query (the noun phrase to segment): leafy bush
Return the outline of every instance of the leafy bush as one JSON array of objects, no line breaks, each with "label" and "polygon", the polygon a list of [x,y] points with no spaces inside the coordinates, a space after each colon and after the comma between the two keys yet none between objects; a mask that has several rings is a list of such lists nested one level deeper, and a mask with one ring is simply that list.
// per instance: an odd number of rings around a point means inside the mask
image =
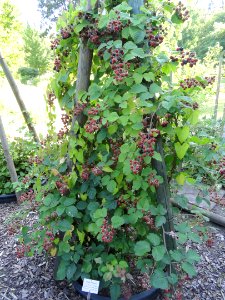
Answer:
[{"label": "leafy bush", "polygon": [[[75,280],[89,278],[101,280],[101,289],[108,288],[112,299],[118,299],[123,290],[133,293],[130,286],[130,280],[134,274],[146,279],[145,289],[151,286],[163,289],[167,289],[187,275],[195,276],[194,262],[199,260],[199,256],[192,250],[188,250],[182,245],[189,239],[195,242],[202,241],[196,230],[202,226],[191,226],[186,222],[177,221],[174,231],[168,225],[169,208],[165,206],[161,194],[168,190],[168,185],[164,162],[164,151],[166,155],[166,161],[172,177],[176,168],[184,158],[190,146],[190,127],[197,122],[199,116],[198,105],[191,97],[193,93],[207,86],[209,82],[205,79],[187,80],[188,86],[181,83],[171,89],[170,72],[176,70],[178,65],[192,67],[198,62],[194,54],[179,47],[168,52],[160,51],[164,36],[163,26],[167,25],[168,17],[174,24],[181,24],[188,16],[180,2],[177,7],[172,2],[153,1],[150,12],[146,6],[141,15],[129,13],[132,9],[125,1],[105,14],[70,10],[61,19],[62,28],[51,46],[56,56],[54,69],[57,73],[50,85],[48,96],[49,104],[49,115],[52,121],[54,109],[53,104],[56,97],[64,111],[62,118],[64,126],[56,136],[52,128],[40,154],[38,169],[39,177],[35,185],[36,199],[39,203],[39,214],[42,230],[28,235],[29,228],[23,228],[23,242],[32,246],[29,254],[44,250],[54,256],[57,255],[60,261],[56,279]],[[75,91],[75,82],[78,76],[77,69],[79,46],[82,54],[93,52],[92,76],[88,91],[81,90]],[[41,186],[40,176],[49,178],[46,186]]]},{"label": "leafy bush", "polygon": [[22,67],[18,69],[18,73],[20,74],[21,78],[21,82],[26,84],[28,81],[32,81],[35,78],[39,76],[39,71],[37,69],[26,67]]},{"label": "leafy bush", "polygon": [[199,124],[192,128],[192,137],[190,137],[190,147],[188,151],[187,155],[184,160],[183,165],[184,170],[188,170],[189,176],[191,176],[199,183],[203,183],[212,187],[215,186],[220,185],[220,186],[225,184],[225,170],[224,166],[225,154],[225,140],[223,136],[224,126],[224,122],[220,120],[221,121],[216,121],[213,119],[203,119]]},{"label": "leafy bush", "polygon": [[[14,161],[14,162],[19,180],[21,180],[29,173],[31,169],[31,165],[29,162],[29,158],[30,158],[34,155],[36,146],[32,140],[28,138],[16,138],[9,144],[10,148],[10,152]],[[10,177],[10,176],[4,156],[3,150],[0,143],[0,194],[7,194],[11,193],[15,191],[11,182]]]}]

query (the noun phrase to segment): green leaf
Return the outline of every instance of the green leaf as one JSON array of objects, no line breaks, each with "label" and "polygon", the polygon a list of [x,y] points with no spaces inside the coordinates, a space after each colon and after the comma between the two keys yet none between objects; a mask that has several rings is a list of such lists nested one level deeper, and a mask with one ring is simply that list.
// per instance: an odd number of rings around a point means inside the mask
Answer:
[{"label": "green leaf", "polygon": [[179,159],[183,159],[183,158],[185,155],[189,147],[189,144],[185,143],[181,145],[178,141],[175,145],[175,150],[177,155]]},{"label": "green leaf", "polygon": [[147,87],[141,84],[135,84],[131,87],[130,92],[131,93],[135,94],[140,93],[147,92]]},{"label": "green leaf", "polygon": [[147,241],[139,241],[135,244],[134,249],[135,255],[139,256],[143,256],[148,253],[149,253],[151,249],[150,246],[149,242]]},{"label": "green leaf", "polygon": [[109,166],[104,166],[102,169],[103,171],[109,173],[113,172],[113,168],[112,170]]},{"label": "green leaf", "polygon": [[121,124],[124,126],[126,126],[129,120],[129,116],[120,116],[119,121],[120,119]]},{"label": "green leaf", "polygon": [[123,47],[125,48],[123,49],[131,50],[137,48],[137,45],[131,41],[129,41],[125,43]]},{"label": "green leaf", "polygon": [[118,128],[117,124],[113,124],[109,126],[108,129],[108,133],[111,135],[115,133],[115,131],[116,133]]},{"label": "green leaf", "polygon": [[93,216],[95,219],[104,218],[107,216],[107,209],[105,208],[101,208],[103,209],[97,209],[93,215]]},{"label": "green leaf", "polygon": [[75,201],[75,198],[70,198],[63,197],[61,198],[61,202],[62,202],[64,206],[69,206],[75,203],[76,199]]},{"label": "green leaf", "polygon": [[155,83],[153,83],[150,85],[149,92],[153,94],[158,93],[160,93],[162,91],[160,86]]},{"label": "green leaf", "polygon": [[171,20],[174,24],[182,24],[183,22],[179,17],[176,12],[172,15]]},{"label": "green leaf", "polygon": [[140,84],[141,83],[143,79],[143,75],[138,73],[134,73],[133,78],[134,76],[135,83]]},{"label": "green leaf", "polygon": [[155,76],[154,73],[150,72],[143,74],[144,79],[149,82],[154,81],[155,80]]},{"label": "green leaf", "polygon": [[77,269],[77,267],[75,263],[71,263],[68,268],[67,271],[67,279],[70,281],[73,277]]},{"label": "green leaf", "polygon": [[156,216],[155,221],[155,225],[156,227],[160,227],[164,224],[166,223],[166,218],[163,216]]},{"label": "green leaf", "polygon": [[115,122],[119,117],[117,113],[116,112],[112,112],[107,116],[107,120],[110,122]]},{"label": "green leaf", "polygon": [[66,212],[68,216],[73,217],[77,216],[78,212],[77,208],[74,206],[70,206],[66,208]]},{"label": "green leaf", "polygon": [[137,44],[141,43],[144,39],[146,34],[145,30],[138,29],[137,27],[130,27],[130,31],[129,29],[130,35],[135,43]]},{"label": "green leaf", "polygon": [[167,277],[166,276],[163,271],[159,270],[155,270],[155,271],[151,277],[151,281],[150,281],[152,286],[154,286],[156,288],[164,289],[168,289],[169,286]]},{"label": "green leaf", "polygon": [[162,162],[162,158],[160,153],[156,152],[154,152],[153,158],[158,161]]},{"label": "green leaf", "polygon": [[192,125],[195,125],[198,121],[200,113],[198,110],[193,110],[188,120]]},{"label": "green leaf", "polygon": [[173,260],[177,261],[178,262],[179,262],[184,258],[182,252],[178,250],[174,250],[172,251],[171,249],[170,254]]},{"label": "green leaf", "polygon": [[126,39],[128,39],[128,38],[130,34],[129,27],[125,27],[124,29],[123,27],[122,33],[122,37]]},{"label": "green leaf", "polygon": [[153,247],[152,254],[153,257],[155,261],[158,261],[162,260],[166,252],[166,249],[164,245],[161,245]]},{"label": "green leaf", "polygon": [[116,182],[114,180],[110,180],[107,185],[107,187],[106,187],[109,192],[112,193],[114,192],[117,186]]},{"label": "green leaf", "polygon": [[60,216],[64,213],[65,209],[65,206],[61,205],[57,207],[56,212],[58,215],[59,216]]},{"label": "green leaf", "polygon": [[110,284],[110,296],[111,300],[118,300],[121,293],[121,289],[119,284],[112,283],[114,284]]},{"label": "green leaf", "polygon": [[70,251],[70,246],[68,242],[62,241],[59,243],[59,251],[62,252],[69,253]]},{"label": "green leaf", "polygon": [[137,49],[133,49],[131,53],[133,55],[136,57],[143,58],[147,55],[145,54],[143,49],[141,48],[135,48]]},{"label": "green leaf", "polygon": [[183,262],[181,266],[184,271],[191,277],[195,276],[197,274],[194,266],[191,264],[187,262]]},{"label": "green leaf", "polygon": [[183,126],[185,127],[179,128],[177,126],[176,131],[176,133],[179,140],[181,144],[186,141],[189,136],[190,132],[190,128],[187,126]]},{"label": "green leaf", "polygon": [[66,231],[71,229],[71,224],[72,226],[71,222],[70,222],[66,219],[62,220],[60,220],[58,224],[58,229],[63,232],[67,232]]},{"label": "green leaf", "polygon": [[159,245],[161,240],[159,236],[157,234],[151,233],[149,234],[148,234],[147,238],[150,242],[152,244],[155,246],[158,246]]},{"label": "green leaf", "polygon": [[125,222],[124,218],[120,216],[113,216],[111,220],[112,224],[112,225],[114,228],[118,228],[122,226]]},{"label": "green leaf", "polygon": [[180,185],[184,185],[184,184],[186,180],[186,173],[181,172],[176,178],[177,183]]},{"label": "green leaf", "polygon": [[189,250],[186,254],[186,259],[189,263],[193,263],[195,261],[199,262],[201,259],[200,255],[194,250]]},{"label": "green leaf", "polygon": [[102,15],[100,16],[99,17],[98,24],[98,28],[101,29],[107,26],[108,22],[108,16],[106,15]]}]

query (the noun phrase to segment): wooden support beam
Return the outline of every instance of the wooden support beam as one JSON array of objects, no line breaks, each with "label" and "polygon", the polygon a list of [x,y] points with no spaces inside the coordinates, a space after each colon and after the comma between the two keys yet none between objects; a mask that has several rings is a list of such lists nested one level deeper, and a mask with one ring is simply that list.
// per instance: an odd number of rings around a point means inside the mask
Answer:
[{"label": "wooden support beam", "polygon": [[13,92],[19,106],[29,130],[33,137],[36,142],[39,143],[39,139],[33,124],[29,113],[28,112],[23,101],[18,88],[14,79],[9,69],[7,64],[1,54],[1,51],[0,53],[0,64],[7,79]]},{"label": "wooden support beam", "polygon": [[[7,164],[8,169],[10,174],[11,180],[12,183],[16,183],[18,182],[18,178],[13,160],[10,154],[9,147],[6,136],[2,121],[1,116],[0,117],[0,138],[4,154]],[[16,193],[17,200],[19,203],[19,198],[21,194],[20,193]]]}]

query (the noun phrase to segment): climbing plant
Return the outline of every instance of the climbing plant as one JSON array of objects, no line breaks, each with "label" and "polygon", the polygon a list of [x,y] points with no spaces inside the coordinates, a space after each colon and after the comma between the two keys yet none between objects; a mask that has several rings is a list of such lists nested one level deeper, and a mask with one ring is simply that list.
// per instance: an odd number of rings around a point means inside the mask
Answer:
[{"label": "climbing plant", "polygon": [[[186,222],[177,222],[173,231],[166,231],[168,207],[162,204],[158,191],[168,188],[167,176],[176,177],[180,185],[184,182],[183,175],[178,172],[176,166],[180,164],[189,147],[190,125],[196,123],[199,115],[198,106],[190,96],[193,91],[203,88],[211,81],[207,78],[190,78],[176,86],[172,86],[169,75],[181,64],[185,68],[193,67],[197,62],[195,54],[180,47],[161,52],[160,47],[170,26],[179,25],[188,18],[188,12],[180,2],[176,5],[171,1],[150,1],[135,14],[131,7],[126,1],[115,6],[110,1],[105,8],[83,10],[71,8],[58,22],[59,34],[51,44],[56,56],[54,64],[55,76],[49,86],[48,97],[50,124],[49,136],[43,144],[37,168],[40,175],[35,185],[36,201],[39,206],[40,222],[44,229],[28,235],[28,228],[23,228],[23,241],[33,245],[29,255],[36,249],[40,251],[44,250],[59,258],[59,266],[57,272],[57,279],[75,280],[86,278],[101,280],[101,289],[108,288],[112,299],[118,299],[122,293],[127,300],[134,291],[132,283],[134,275],[139,277],[142,290],[152,286],[166,290],[168,297],[171,291],[170,287],[182,280],[195,275],[194,262],[199,260],[197,253],[182,246],[188,239],[199,243],[200,238],[193,222],[191,226]],[[89,86],[87,90],[78,90],[78,83],[80,74],[78,61],[84,53],[88,53],[88,59],[92,62]],[[62,118],[64,126],[56,136],[52,124],[54,117],[54,102],[56,98],[64,111]],[[167,168],[161,177],[158,166],[165,167],[165,161]],[[45,185],[41,186],[41,178],[49,179]],[[179,287],[176,291],[177,300],[181,296]],[[169,246],[168,239],[173,240],[173,246]],[[88,73],[83,64],[81,71]]]}]

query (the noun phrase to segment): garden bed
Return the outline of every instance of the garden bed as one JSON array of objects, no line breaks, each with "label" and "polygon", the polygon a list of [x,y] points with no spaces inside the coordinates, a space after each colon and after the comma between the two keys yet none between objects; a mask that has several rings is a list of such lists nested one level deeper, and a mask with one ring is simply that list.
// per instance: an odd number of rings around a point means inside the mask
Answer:
[{"label": "garden bed", "polygon": [[[8,225],[3,222],[13,213],[17,211],[18,207],[15,203],[0,205],[0,299],[20,300],[24,299],[35,300],[45,299],[50,300],[79,300],[83,299],[74,290],[72,286],[68,285],[64,281],[56,283],[53,278],[53,259],[47,259],[44,255],[27,258],[27,257],[18,259],[16,256],[16,248],[17,246],[16,235],[10,235],[8,232]],[[198,276],[186,282],[183,286],[184,300],[223,300],[225,295],[225,280],[224,276],[225,268],[225,228],[217,227],[213,225],[209,225],[209,230],[212,236],[212,245],[201,244],[187,245],[187,247],[193,246],[201,256],[202,260],[197,264]],[[35,213],[30,213],[29,218],[24,222],[32,223],[35,218]]]}]

